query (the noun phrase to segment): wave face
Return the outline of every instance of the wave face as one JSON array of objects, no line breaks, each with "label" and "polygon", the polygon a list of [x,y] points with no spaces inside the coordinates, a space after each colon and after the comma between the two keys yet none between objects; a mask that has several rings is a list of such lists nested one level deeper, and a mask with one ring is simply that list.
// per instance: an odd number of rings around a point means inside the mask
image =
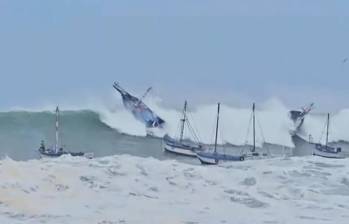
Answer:
[{"label": "wave face", "polygon": [[[161,140],[153,138],[146,138],[122,134],[118,131],[110,127],[101,121],[100,114],[92,111],[84,110],[82,111],[63,111],[61,115],[61,134],[62,144],[65,145],[67,150],[72,151],[94,152],[97,157],[125,153],[144,157],[152,156],[162,159],[164,156],[161,150]],[[2,112],[0,115],[0,156],[8,156],[14,159],[23,160],[38,158],[38,148],[41,140],[45,141],[47,145],[54,144],[55,134],[55,114],[52,112]]]},{"label": "wave face", "polygon": [[[161,148],[161,140],[154,138],[145,138],[147,131],[143,123],[136,120],[123,106],[120,99],[116,104],[114,98],[113,103],[97,104],[90,103],[86,106],[74,106],[64,105],[60,108],[70,110],[63,111],[61,116],[62,138],[63,144],[67,146],[67,150],[76,151],[93,152],[98,156],[105,156],[123,153],[141,156],[152,156],[160,159],[164,157]],[[39,109],[24,109],[7,112],[0,112],[0,156],[7,155],[15,159],[26,159],[37,158],[37,149],[41,140],[54,144],[54,126],[55,116],[53,112],[47,112],[47,108],[51,109],[55,106],[46,106]],[[289,108],[285,107],[280,101],[274,99],[257,106],[257,144],[261,144],[263,140],[272,144],[294,147],[290,133],[294,126],[288,115]],[[236,145],[252,144],[252,131],[249,127],[251,115],[251,108],[236,108],[222,104],[219,143],[230,143]],[[216,105],[203,105],[189,108],[189,115],[192,125],[197,131],[201,141],[205,143],[213,143],[216,115]],[[179,123],[182,111],[164,107],[159,99],[147,98],[146,103],[158,114],[166,120],[167,125],[163,130],[156,129],[154,135],[161,137],[167,133],[174,137],[179,136]],[[348,129],[349,119],[349,110],[343,110],[331,116],[330,141],[349,140],[349,133]],[[314,141],[320,141],[325,121],[325,115],[310,115],[306,117],[301,135],[307,140],[310,133]],[[185,137],[192,138],[190,132],[186,130]],[[82,111],[81,108],[89,108]]]},{"label": "wave face", "polygon": [[228,166],[216,167],[198,166],[169,161],[161,161],[149,158],[145,159],[131,156],[114,156],[90,160],[67,157],[51,160],[32,160],[24,162],[17,162],[10,159],[0,160],[0,223],[36,224],[40,223],[63,224],[74,223],[78,224],[131,223],[156,223],[201,223],[205,224],[220,223],[306,223],[310,224],[327,223],[347,224],[349,216],[349,171],[348,160],[333,160],[311,157],[249,161],[243,163],[233,163]]}]

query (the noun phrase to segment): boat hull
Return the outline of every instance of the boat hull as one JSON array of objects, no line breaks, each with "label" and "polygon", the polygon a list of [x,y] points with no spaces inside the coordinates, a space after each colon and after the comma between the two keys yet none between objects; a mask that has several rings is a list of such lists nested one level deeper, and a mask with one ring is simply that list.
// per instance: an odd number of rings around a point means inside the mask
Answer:
[{"label": "boat hull", "polygon": [[203,165],[216,165],[221,162],[240,162],[245,160],[244,156],[237,156],[221,154],[217,153],[212,153],[204,152],[202,153],[197,153],[197,157]]},{"label": "boat hull", "polygon": [[344,155],[331,153],[319,151],[318,150],[314,150],[313,155],[313,156],[317,156],[325,158],[339,159],[343,159],[346,157],[342,156]]},{"label": "boat hull", "polygon": [[178,147],[165,144],[164,147],[164,151],[167,152],[179,155],[187,156],[192,157],[196,157],[196,152],[193,150],[185,148]]},{"label": "boat hull", "polygon": [[163,148],[165,152],[173,153],[174,154],[192,157],[196,157],[196,154],[199,152],[205,150],[197,144],[190,142],[181,142],[174,139],[167,135],[165,135],[163,139]]},{"label": "boat hull", "polygon": [[213,158],[208,157],[199,155],[198,153],[197,156],[197,157],[201,163],[201,164],[206,165],[217,165],[219,161]]},{"label": "boat hull", "polygon": [[344,157],[341,152],[342,151],[340,147],[331,147],[326,145],[316,144],[315,143],[315,147],[313,153],[314,156],[318,156],[322,157],[327,158],[339,159],[344,158]]},{"label": "boat hull", "polygon": [[90,153],[78,152],[77,153],[73,152],[64,152],[66,151],[56,153],[52,152],[44,152],[41,150],[39,150],[40,158],[58,158],[64,155],[69,155],[73,157],[84,157],[88,159],[93,159],[94,157],[94,153]]},{"label": "boat hull", "polygon": [[293,144],[294,142],[295,147],[293,150],[293,155],[296,156],[312,156],[310,155],[318,156],[326,158],[345,158],[349,156],[349,148],[347,144],[342,143],[330,143],[330,147],[332,148],[336,148],[340,147],[342,149],[341,152],[337,153],[332,153],[326,152],[319,150],[315,149],[317,144],[306,141],[305,139],[298,135],[293,135],[292,138]]}]

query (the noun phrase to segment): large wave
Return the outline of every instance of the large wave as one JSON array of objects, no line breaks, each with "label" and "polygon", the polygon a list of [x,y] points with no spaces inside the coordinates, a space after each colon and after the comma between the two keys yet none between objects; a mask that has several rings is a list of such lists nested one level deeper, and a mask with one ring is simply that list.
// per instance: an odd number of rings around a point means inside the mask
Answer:
[{"label": "large wave", "polygon": [[[288,117],[288,109],[277,100],[271,100],[258,106],[257,115],[257,142],[262,142],[264,138],[266,142],[289,146],[293,146],[289,135],[289,131],[292,127],[292,123]],[[242,145],[246,142],[251,142],[252,137],[250,123],[251,119],[251,108],[237,108],[222,104],[221,113],[220,132],[219,143],[230,143],[238,145]],[[192,125],[197,131],[201,141],[205,143],[213,143],[217,106],[213,104],[211,105],[199,105],[190,107],[189,117]],[[108,125],[122,132],[134,135],[138,135],[142,136],[146,135],[146,131],[144,125],[134,119],[130,113],[121,107],[114,111],[107,110],[99,108],[98,112],[101,116],[101,120]],[[178,127],[182,115],[180,110],[166,108],[161,106],[161,100],[154,98],[148,98],[146,103],[167,122],[165,129],[156,133],[159,137],[166,133],[176,137],[179,132]],[[191,132],[186,131],[184,136],[191,138]]]},{"label": "large wave", "polygon": [[[83,110],[90,110],[99,115],[100,122],[122,133],[135,136],[147,136],[147,131],[144,124],[135,119],[132,114],[124,108],[120,97],[114,97],[105,99],[89,99],[78,104],[61,104],[61,110],[72,110],[77,112]],[[287,108],[280,100],[273,98],[257,105],[256,115],[257,119],[257,144],[264,142],[292,147],[294,146],[291,139],[290,134],[295,127],[289,117],[288,113],[291,108]],[[251,107],[235,107],[222,103],[221,112],[219,143],[229,143],[237,145],[242,145],[246,143],[251,143],[252,138],[251,121]],[[189,103],[189,118],[201,141],[205,143],[213,143],[217,107],[215,104],[195,105]],[[167,122],[166,127],[162,130],[157,130],[154,134],[159,137],[168,134],[175,137],[179,135],[179,123],[182,113],[179,105],[176,109],[163,106],[161,99],[154,97],[149,97],[144,101],[149,106]],[[349,124],[349,109],[344,109],[331,115],[330,141],[337,141],[342,140],[349,141],[349,133],[347,124]],[[326,117],[325,114],[317,114],[307,116],[301,134],[306,139],[310,134],[314,141],[320,141],[324,135],[323,131]],[[34,112],[54,110],[54,105],[44,105],[46,106],[31,108],[15,108],[15,110],[22,110]],[[192,138],[191,134],[188,130],[184,132],[187,138]]]},{"label": "large wave", "polygon": [[[293,123],[289,117],[289,111],[295,108],[288,108],[279,100],[274,98],[257,105],[257,109],[256,113],[257,119],[257,143],[265,142],[293,147],[293,145],[290,134],[295,128]],[[234,107],[223,103],[221,110],[220,135],[219,142],[240,145],[247,143],[251,143],[252,138],[251,131],[251,108]],[[205,143],[213,143],[216,115],[216,105],[212,104],[210,105],[191,105],[189,115],[193,125],[197,131],[201,141]],[[146,132],[144,125],[134,119],[131,114],[120,105],[117,110],[113,111],[103,109],[97,111],[101,116],[102,121],[108,125],[122,132],[134,135],[145,136]],[[149,98],[145,101],[150,107],[166,120],[167,125],[163,131],[156,133],[160,138],[165,132],[176,137],[179,133],[179,121],[182,115],[180,110],[172,109],[161,106],[162,102],[157,98]],[[348,128],[349,120],[349,109],[344,109],[331,115],[330,140],[332,141],[349,140],[349,132]],[[324,139],[324,127],[326,119],[326,114],[317,114],[316,112],[306,117],[304,125],[300,134],[305,138],[311,135],[314,141],[318,142]],[[191,138],[190,132],[186,131],[184,136]]]}]

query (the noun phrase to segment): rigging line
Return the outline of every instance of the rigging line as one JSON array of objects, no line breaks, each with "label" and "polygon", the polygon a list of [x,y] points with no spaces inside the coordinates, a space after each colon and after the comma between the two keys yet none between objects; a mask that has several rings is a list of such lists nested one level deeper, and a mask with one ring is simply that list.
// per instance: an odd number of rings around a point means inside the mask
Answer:
[{"label": "rigging line", "polygon": [[219,134],[219,139],[221,140],[221,144],[223,147],[222,146],[224,153],[225,154],[226,154],[225,149],[225,145],[224,134],[223,130],[222,125],[220,125],[219,130],[220,136]]},{"label": "rigging line", "polygon": [[224,147],[222,147],[223,151],[223,154],[226,154],[226,150],[228,146],[225,144],[221,145]]},{"label": "rigging line", "polygon": [[186,125],[188,130],[189,130],[190,133],[193,138],[194,141],[197,141],[197,138],[189,123],[189,121],[185,122],[188,123]]},{"label": "rigging line", "polygon": [[248,137],[250,132],[252,120],[253,118],[253,111],[250,116],[249,123],[248,122],[248,127],[245,139],[245,144],[248,144]]},{"label": "rigging line", "polygon": [[185,124],[193,138],[195,138],[192,140],[196,141],[197,144],[199,142],[198,139],[198,138],[195,132],[191,126],[188,114],[190,113],[186,112],[185,119]]},{"label": "rigging line", "polygon": [[138,105],[139,104],[149,95],[149,93],[154,89],[152,87],[149,87],[145,92],[139,99]]},{"label": "rigging line", "polygon": [[271,152],[269,148],[270,147],[266,147],[265,146],[265,145],[266,142],[262,126],[260,121],[258,117],[256,117],[257,122],[258,126],[259,130],[260,129],[262,140],[263,141],[262,144],[262,148],[264,148],[264,146],[266,149],[266,150],[269,156],[270,154],[271,156]]},{"label": "rigging line", "polygon": [[210,137],[211,135],[211,142],[210,140],[211,144],[212,145],[214,146],[215,145],[211,143],[215,142],[215,134],[216,130],[215,132],[216,126],[216,118],[213,120],[215,120],[212,124],[211,133]]},{"label": "rigging line", "polygon": [[176,131],[177,129],[175,136],[174,135],[175,139],[179,139],[178,133],[180,132],[181,128],[180,127],[180,123],[177,124],[177,128]]},{"label": "rigging line", "polygon": [[193,118],[192,114],[189,112],[188,115],[190,116],[190,120],[194,122],[190,122],[190,124],[193,129],[199,140],[201,139],[201,137],[197,128],[194,121],[195,121]]},{"label": "rigging line", "polygon": [[322,130],[322,132],[320,137],[319,142],[322,143],[322,141],[325,131],[327,127],[327,123],[326,121]]},{"label": "rigging line", "polygon": [[199,142],[199,138],[196,131],[193,127],[191,123],[188,115],[190,113],[187,113],[187,115],[186,124],[189,130],[195,139],[195,140]]},{"label": "rigging line", "polygon": [[198,145],[200,142],[200,141],[198,137],[190,124],[188,120],[187,122],[187,127],[193,136],[194,140]]},{"label": "rigging line", "polygon": [[262,140],[264,142],[266,142],[264,134],[262,127],[262,126],[259,119],[257,118],[256,118],[258,126],[259,130],[260,129]]}]

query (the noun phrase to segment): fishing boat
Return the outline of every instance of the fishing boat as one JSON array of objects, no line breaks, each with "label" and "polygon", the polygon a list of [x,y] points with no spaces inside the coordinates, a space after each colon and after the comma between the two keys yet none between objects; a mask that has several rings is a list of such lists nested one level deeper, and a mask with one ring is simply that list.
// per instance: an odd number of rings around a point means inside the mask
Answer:
[{"label": "fishing boat", "polygon": [[252,112],[250,122],[249,121],[247,136],[249,136],[249,134],[251,123],[251,119],[252,121],[252,145],[247,143],[249,142],[247,140],[241,154],[243,155],[245,159],[259,159],[264,158],[268,156],[270,156],[269,148],[264,146],[265,141],[264,139],[264,135],[261,126],[259,126],[263,140],[262,148],[265,148],[265,152],[263,153],[260,152],[262,150],[258,150],[259,152],[257,152],[256,139],[256,120],[255,103],[253,103],[252,108]]},{"label": "fishing boat", "polygon": [[295,128],[294,132],[293,134],[297,133],[300,130],[304,123],[305,117],[307,115],[312,111],[314,107],[314,103],[312,103],[307,106],[302,107],[300,110],[293,110],[289,112],[289,116],[292,121],[293,121]]},{"label": "fishing boat", "polygon": [[193,141],[186,140],[184,139],[184,135],[185,127],[190,130],[192,134],[194,139],[198,142],[198,138],[196,134],[189,121],[187,114],[187,101],[185,101],[183,111],[183,116],[181,120],[180,121],[180,134],[179,139],[175,139],[170,137],[169,135],[165,135],[163,139],[163,147],[165,152],[173,153],[179,155],[194,157],[196,157],[196,153],[202,151],[203,151],[203,149],[202,145],[198,143],[194,143]]},{"label": "fishing boat", "polygon": [[[114,82],[113,88],[116,90],[120,93],[122,98],[123,104],[128,111],[130,111],[137,120],[145,124],[146,128],[163,128],[165,124],[165,121],[156,114],[143,102],[144,98],[148,95],[152,88],[148,88],[144,95],[140,98],[138,98],[134,96],[129,93],[118,84],[120,83]],[[153,131],[149,131],[150,134]]]},{"label": "fishing boat", "polygon": [[228,155],[220,153],[217,151],[218,139],[219,126],[220,112],[220,103],[218,103],[217,108],[217,114],[216,127],[215,136],[214,151],[212,152],[207,151],[203,152],[198,152],[196,155],[202,164],[207,165],[216,165],[220,162],[233,161],[244,161],[246,157],[242,156]]},{"label": "fishing boat", "polygon": [[64,155],[68,155],[76,157],[85,157],[89,159],[93,159],[94,155],[93,153],[77,152],[71,152],[64,150],[63,146],[60,145],[60,134],[59,130],[60,126],[60,113],[59,108],[57,105],[56,111],[56,115],[55,140],[55,145],[52,147],[46,147],[44,141],[41,141],[41,144],[39,149],[38,149],[41,158],[56,158]]},{"label": "fishing boat", "polygon": [[344,158],[343,154],[342,156],[342,149],[339,147],[335,147],[329,146],[329,135],[330,119],[330,115],[328,112],[327,116],[326,127],[326,138],[325,143],[324,145],[320,143],[314,145],[313,151],[313,155],[316,156],[318,156],[326,158],[335,158],[337,159]]}]

